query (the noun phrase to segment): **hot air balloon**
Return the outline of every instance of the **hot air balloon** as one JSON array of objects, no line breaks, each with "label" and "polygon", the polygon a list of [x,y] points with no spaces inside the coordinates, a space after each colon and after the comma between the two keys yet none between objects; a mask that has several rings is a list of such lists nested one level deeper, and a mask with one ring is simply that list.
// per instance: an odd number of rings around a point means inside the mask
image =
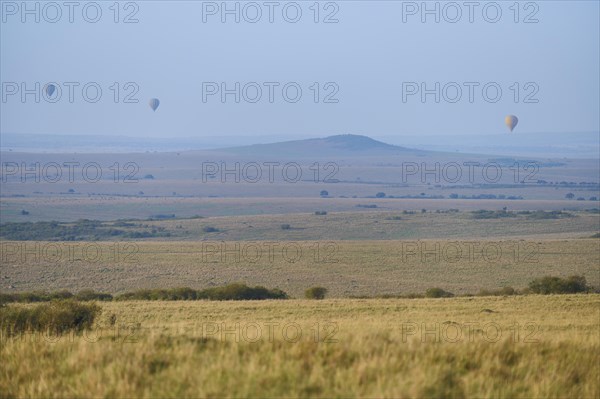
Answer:
[{"label": "hot air balloon", "polygon": [[518,119],[516,116],[512,115],[509,115],[505,117],[505,123],[506,125],[510,130],[512,132],[518,123]]},{"label": "hot air balloon", "polygon": [[53,84],[47,84],[45,87],[46,94],[50,97],[52,96],[56,89],[56,86]]},{"label": "hot air balloon", "polygon": [[150,98],[149,104],[153,111],[156,111],[160,103],[159,99],[153,98],[151,100]]}]

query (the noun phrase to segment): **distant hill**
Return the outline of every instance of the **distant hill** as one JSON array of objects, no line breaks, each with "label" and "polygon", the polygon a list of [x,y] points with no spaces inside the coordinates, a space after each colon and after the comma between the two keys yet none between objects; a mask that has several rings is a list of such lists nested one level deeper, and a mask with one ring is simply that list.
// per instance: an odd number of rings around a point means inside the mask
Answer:
[{"label": "distant hill", "polygon": [[312,157],[319,156],[371,156],[401,154],[424,154],[428,151],[411,149],[378,141],[366,136],[360,135],[346,134],[344,135],[336,135],[323,138],[318,138],[289,141],[266,144],[257,144],[245,146],[219,149],[218,151],[238,154],[243,155],[273,155],[303,157],[308,156]]},{"label": "distant hill", "polygon": [[[461,153],[470,157],[477,155],[484,155],[520,157],[586,159],[598,159],[600,144],[600,132],[525,133],[511,134],[449,135],[410,135],[404,134],[388,135],[378,135],[376,140],[364,136],[350,135],[331,136],[326,138],[302,140],[303,135],[290,136],[273,134],[265,135],[223,135],[205,134],[186,137],[142,137],[113,135],[19,134],[0,132],[0,152],[51,153],[154,153],[217,150],[234,155],[247,154],[254,157],[263,152],[269,157],[275,155],[272,151],[285,151],[287,156],[296,156],[310,146],[310,153],[299,156],[304,158],[320,155],[313,153],[322,146],[325,151],[322,156],[339,154],[343,157],[347,156],[410,155],[420,156]],[[284,142],[280,140],[296,140]]]}]

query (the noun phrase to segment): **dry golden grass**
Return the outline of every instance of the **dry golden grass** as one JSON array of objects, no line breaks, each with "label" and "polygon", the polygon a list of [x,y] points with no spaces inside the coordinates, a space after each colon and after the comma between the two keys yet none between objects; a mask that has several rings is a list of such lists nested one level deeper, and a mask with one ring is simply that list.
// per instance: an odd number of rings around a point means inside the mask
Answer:
[{"label": "dry golden grass", "polygon": [[[406,398],[410,397],[597,398],[600,394],[599,338],[600,295],[545,296],[398,300],[354,300],[234,302],[138,302],[102,303],[103,313],[89,336],[62,337],[52,344],[42,337],[26,336],[19,339],[3,339],[0,351],[0,391],[3,397],[381,397]],[[464,333],[456,340],[458,328]]]}]

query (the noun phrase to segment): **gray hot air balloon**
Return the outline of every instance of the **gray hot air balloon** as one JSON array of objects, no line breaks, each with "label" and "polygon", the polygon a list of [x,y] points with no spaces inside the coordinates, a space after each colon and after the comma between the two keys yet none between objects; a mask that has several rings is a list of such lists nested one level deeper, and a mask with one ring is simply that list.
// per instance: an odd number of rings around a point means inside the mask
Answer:
[{"label": "gray hot air balloon", "polygon": [[52,96],[56,89],[56,86],[53,84],[47,84],[45,87],[46,94],[50,97]]},{"label": "gray hot air balloon", "polygon": [[150,98],[149,104],[153,111],[157,111],[156,110],[161,102],[156,98],[152,98],[151,100]]},{"label": "gray hot air balloon", "polygon": [[516,116],[512,115],[509,115],[505,117],[505,122],[506,126],[510,129],[511,133],[517,125],[519,120],[518,119]]}]

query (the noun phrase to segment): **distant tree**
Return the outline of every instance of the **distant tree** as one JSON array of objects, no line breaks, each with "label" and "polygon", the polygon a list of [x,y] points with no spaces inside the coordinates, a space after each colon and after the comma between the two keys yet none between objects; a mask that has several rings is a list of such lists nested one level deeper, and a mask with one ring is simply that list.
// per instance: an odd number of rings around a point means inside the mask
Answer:
[{"label": "distant tree", "polygon": [[95,300],[104,301],[109,301],[113,299],[113,296],[110,294],[102,293],[98,293],[94,291],[89,289],[86,289],[79,292],[75,295],[75,299],[82,301],[91,301]]},{"label": "distant tree", "polygon": [[594,196],[593,196],[588,199],[591,201],[598,201],[598,198]]},{"label": "distant tree", "polygon": [[565,198],[570,199],[572,199],[576,196],[572,193],[569,193],[565,195]]},{"label": "distant tree", "polygon": [[386,197],[386,194],[383,192],[379,192],[375,194],[376,198],[382,198]]},{"label": "distant tree", "polygon": [[21,210],[21,215],[29,215],[29,212],[25,210]]},{"label": "distant tree", "polygon": [[529,284],[530,291],[537,294],[566,294],[584,292],[588,290],[588,288],[585,277],[576,275],[565,278],[548,276],[532,280]]},{"label": "distant tree", "polygon": [[329,194],[327,190],[322,190],[321,192],[320,190],[320,195],[321,197],[325,197],[329,196]]},{"label": "distant tree", "polygon": [[283,224],[280,226],[282,230],[287,230],[291,229],[291,225],[289,224]]},{"label": "distant tree", "polygon": [[152,174],[148,174],[144,176],[144,179],[154,179],[154,176]]},{"label": "distant tree", "polygon": [[305,291],[305,298],[310,299],[324,299],[327,292],[327,289],[323,287],[311,287]]},{"label": "distant tree", "polygon": [[449,198],[454,199],[456,199],[460,196],[459,195],[455,193],[451,193],[449,196]]},{"label": "distant tree", "polygon": [[583,197],[579,197],[578,196],[577,201],[585,201],[585,198]]},{"label": "distant tree", "polygon": [[422,213],[426,213],[427,212],[426,209],[422,209],[421,212]]},{"label": "distant tree", "polygon": [[440,288],[434,287],[436,288],[431,288],[427,289],[425,293],[425,297],[430,298],[443,298],[452,297],[455,295],[451,293],[444,290]]},{"label": "distant tree", "polygon": [[75,190],[71,188],[71,189],[68,190],[68,193],[75,193]]}]

